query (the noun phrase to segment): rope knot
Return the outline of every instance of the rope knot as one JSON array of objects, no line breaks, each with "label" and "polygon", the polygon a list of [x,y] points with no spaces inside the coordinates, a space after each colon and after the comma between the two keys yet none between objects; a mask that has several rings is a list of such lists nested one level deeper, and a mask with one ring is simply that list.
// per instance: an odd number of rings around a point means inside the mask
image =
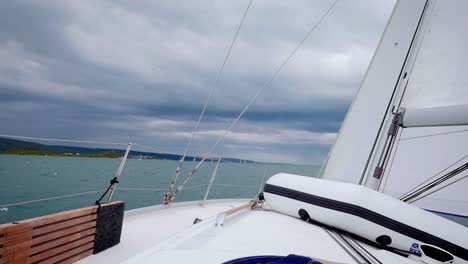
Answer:
[{"label": "rope knot", "polygon": [[172,202],[175,197],[174,195],[170,193],[166,193],[164,196],[163,203],[164,205],[168,205]]},{"label": "rope knot", "polygon": [[119,181],[117,177],[114,177],[110,182],[111,185],[113,185],[117,183],[119,183]]}]

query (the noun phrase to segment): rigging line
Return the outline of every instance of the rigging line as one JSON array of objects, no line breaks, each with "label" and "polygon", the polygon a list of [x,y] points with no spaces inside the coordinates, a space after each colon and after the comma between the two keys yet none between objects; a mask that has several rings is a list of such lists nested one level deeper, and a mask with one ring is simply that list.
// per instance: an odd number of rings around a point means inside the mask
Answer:
[{"label": "rigging line", "polygon": [[401,141],[415,139],[430,137],[442,135],[452,134],[466,132],[468,131],[468,129],[462,129],[464,130],[459,130],[446,132],[440,133],[431,134],[418,136],[404,138],[400,139]]},{"label": "rigging line", "polygon": [[403,199],[402,200],[403,202],[407,202],[418,197],[431,189],[432,189],[450,179],[456,176],[462,172],[468,169],[468,163],[466,163],[461,166],[436,179],[433,181],[425,185],[413,192],[408,195]]},{"label": "rigging line", "polygon": [[[335,231],[330,230],[324,227],[325,226],[320,226],[336,243],[337,244],[352,258],[358,263],[361,263],[360,259],[357,258],[356,254],[353,254],[349,248],[345,245],[343,241],[339,241],[335,236],[336,235],[338,236]],[[366,261],[365,258],[364,260]]]},{"label": "rigging line", "polygon": [[402,201],[406,202],[415,198],[435,187],[450,179],[455,176],[459,174],[465,170],[468,169],[468,163],[466,163],[461,166],[434,180],[414,191],[403,198]]},{"label": "rigging line", "polygon": [[428,183],[434,179],[436,177],[451,167],[468,157],[468,155],[466,155],[461,158],[448,166],[437,173],[433,176],[416,186],[399,197],[400,200],[407,198],[405,197],[407,196],[415,191],[424,185]]},{"label": "rigging line", "polygon": [[[123,187],[117,187],[116,190],[125,191],[165,191],[168,189],[150,188],[135,188],[129,187],[131,188]],[[208,185],[206,184],[199,184],[201,185],[196,185],[185,188],[185,190],[202,187]]]},{"label": "rigging line", "polygon": [[353,238],[349,235],[345,233],[341,234],[338,234],[341,236],[350,240],[348,242],[353,245],[353,247],[361,253],[361,254],[366,255],[366,259],[371,262],[374,263],[382,264],[382,262],[376,257],[367,250]]},{"label": "rigging line", "polygon": [[4,134],[0,134],[0,137],[12,138],[25,139],[37,140],[44,141],[48,141],[67,142],[84,143],[99,144],[118,145],[124,145],[124,146],[128,145],[128,143],[110,142],[93,141],[83,140],[62,139],[50,138],[29,137],[25,136],[20,136]]},{"label": "rigging line", "polygon": [[184,151],[182,158],[180,160],[174,176],[170,183],[170,187],[168,193],[172,192],[175,182],[176,182],[182,168],[183,163],[193,141],[194,137],[198,130],[202,119],[205,113],[208,104],[215,90],[216,90],[217,84],[220,78],[229,57],[233,47],[236,41],[242,26],[249,10],[253,0],[250,1],[244,13],[241,21],[239,25],[225,57],[221,67],[216,77],[215,82],[211,89],[196,123],[191,136]]},{"label": "rigging line", "polygon": [[407,202],[411,204],[423,198],[428,196],[429,195],[439,191],[451,185],[464,179],[468,177],[468,175],[466,175],[462,177],[442,187],[438,189],[434,190],[433,191],[416,198],[417,199]]},{"label": "rigging line", "polygon": [[367,257],[363,251],[359,249],[354,245],[353,245],[347,240],[343,234],[336,232],[336,235],[341,238],[343,242],[356,252],[360,257],[366,261],[366,263],[371,264],[376,264],[370,260],[369,257]]},{"label": "rigging line", "polygon": [[316,28],[317,28],[338,2],[338,0],[335,0],[333,4],[329,8],[313,27],[309,30],[305,36],[296,47],[292,52],[274,73],[271,78],[267,81],[263,87],[259,89],[255,95],[244,108],[233,122],[229,126],[225,131],[212,146],[202,159],[189,173],[179,187],[175,190],[174,194],[169,194],[174,197],[176,193],[179,192],[205,160],[222,140],[239,120],[254,102],[264,89],[268,88],[276,77],[293,56]]},{"label": "rigging line", "polygon": [[27,201],[0,205],[0,207],[9,207],[27,204],[39,202],[44,201],[53,200],[63,198],[71,197],[89,194],[101,192],[106,190],[93,190],[95,191],[90,191],[73,194],[67,195],[58,196],[45,198],[38,199]]}]

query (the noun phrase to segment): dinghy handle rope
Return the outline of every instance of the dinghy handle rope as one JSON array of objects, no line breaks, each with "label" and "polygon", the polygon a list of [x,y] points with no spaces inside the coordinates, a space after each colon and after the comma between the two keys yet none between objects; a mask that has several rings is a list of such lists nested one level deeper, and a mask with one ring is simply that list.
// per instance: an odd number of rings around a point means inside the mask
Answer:
[{"label": "dinghy handle rope", "polygon": [[320,18],[312,27],[305,36],[288,56],[284,61],[277,69],[267,82],[257,92],[253,97],[243,109],[237,117],[229,126],[225,131],[212,146],[202,159],[187,175],[182,183],[177,187],[173,193],[169,193],[165,195],[164,200],[164,204],[168,204],[174,200],[178,192],[183,189],[184,186],[203,163],[206,159],[216,147],[224,138],[250,107],[254,103],[257,98],[266,88],[270,87],[272,83],[290,60],[303,44],[309,37],[328,15],[338,2],[338,0],[335,0],[334,2]]},{"label": "dinghy handle rope", "polygon": [[168,199],[173,190],[175,182],[176,182],[181,170],[186,156],[190,148],[195,135],[199,128],[202,119],[206,110],[207,106],[210,101],[213,94],[217,87],[217,84],[221,76],[223,71],[237,38],[246,17],[251,5],[253,0],[250,1],[244,13],[241,21],[237,29],[234,37],[231,43],[227,53],[225,57],[221,67],[218,73],[214,83],[206,100],[202,110],[199,116],[196,124],[194,128],[191,136],[184,151],[183,155],[180,160],[174,176],[171,181],[169,189],[167,193],[164,197],[164,203],[166,203],[166,199]]}]

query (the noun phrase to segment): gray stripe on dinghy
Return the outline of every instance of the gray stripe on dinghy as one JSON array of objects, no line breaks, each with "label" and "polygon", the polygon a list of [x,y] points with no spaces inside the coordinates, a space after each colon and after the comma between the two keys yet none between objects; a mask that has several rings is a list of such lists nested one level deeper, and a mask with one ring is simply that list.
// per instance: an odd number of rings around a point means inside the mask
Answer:
[{"label": "gray stripe on dinghy", "polygon": [[283,187],[269,184],[266,184],[264,188],[264,192],[270,193],[325,208],[353,215],[367,220],[396,232],[423,242],[429,244],[434,245],[446,250],[459,257],[465,260],[468,260],[468,250],[462,247],[428,233],[405,224],[375,212],[359,206],[314,195]]}]

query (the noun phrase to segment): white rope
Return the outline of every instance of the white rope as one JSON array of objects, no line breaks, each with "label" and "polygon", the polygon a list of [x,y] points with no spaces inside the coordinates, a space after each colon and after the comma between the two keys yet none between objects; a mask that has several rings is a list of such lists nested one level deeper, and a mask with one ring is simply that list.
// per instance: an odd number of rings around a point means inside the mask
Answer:
[{"label": "white rope", "polygon": [[229,126],[225,131],[218,139],[215,143],[204,156],[200,162],[192,169],[181,184],[172,195],[174,197],[184,186],[196,171],[203,163],[205,160],[230,131],[233,127],[255,101],[260,94],[267,88],[271,85],[273,81],[283,68],[289,61],[311,34],[330,12],[339,0],[335,0],[335,1],[328,9],[320,19],[313,26],[307,33],[305,36],[285,60],[274,73],[271,78],[267,81],[261,89],[259,89],[255,95],[243,109],[237,117]]},{"label": "white rope", "polygon": [[66,139],[46,138],[31,137],[23,136],[12,135],[4,134],[0,134],[0,137],[12,138],[25,139],[35,140],[44,141],[50,141],[65,142],[84,143],[98,144],[117,145],[121,145],[126,146],[129,144],[128,143],[108,142],[96,141],[80,140]]},{"label": "white rope", "polygon": [[176,168],[176,172],[170,183],[170,187],[169,188],[168,193],[169,195],[172,191],[182,168],[185,158],[190,148],[193,141],[194,137],[198,130],[202,119],[205,113],[207,106],[210,101],[213,94],[217,87],[216,83],[217,84],[220,78],[229,57],[232,49],[246,17],[253,0],[250,1],[246,9],[229,48],[222,65],[216,77],[214,85],[213,85],[207,98],[193,130],[190,138],[185,149],[181,159],[179,161],[178,167]]},{"label": "white rope", "polygon": [[93,190],[95,191],[90,191],[73,194],[67,195],[58,196],[52,197],[44,198],[33,200],[21,202],[0,205],[0,207],[9,207],[27,204],[39,202],[44,201],[59,199],[64,198],[77,196],[95,193],[102,192],[106,190]]}]

